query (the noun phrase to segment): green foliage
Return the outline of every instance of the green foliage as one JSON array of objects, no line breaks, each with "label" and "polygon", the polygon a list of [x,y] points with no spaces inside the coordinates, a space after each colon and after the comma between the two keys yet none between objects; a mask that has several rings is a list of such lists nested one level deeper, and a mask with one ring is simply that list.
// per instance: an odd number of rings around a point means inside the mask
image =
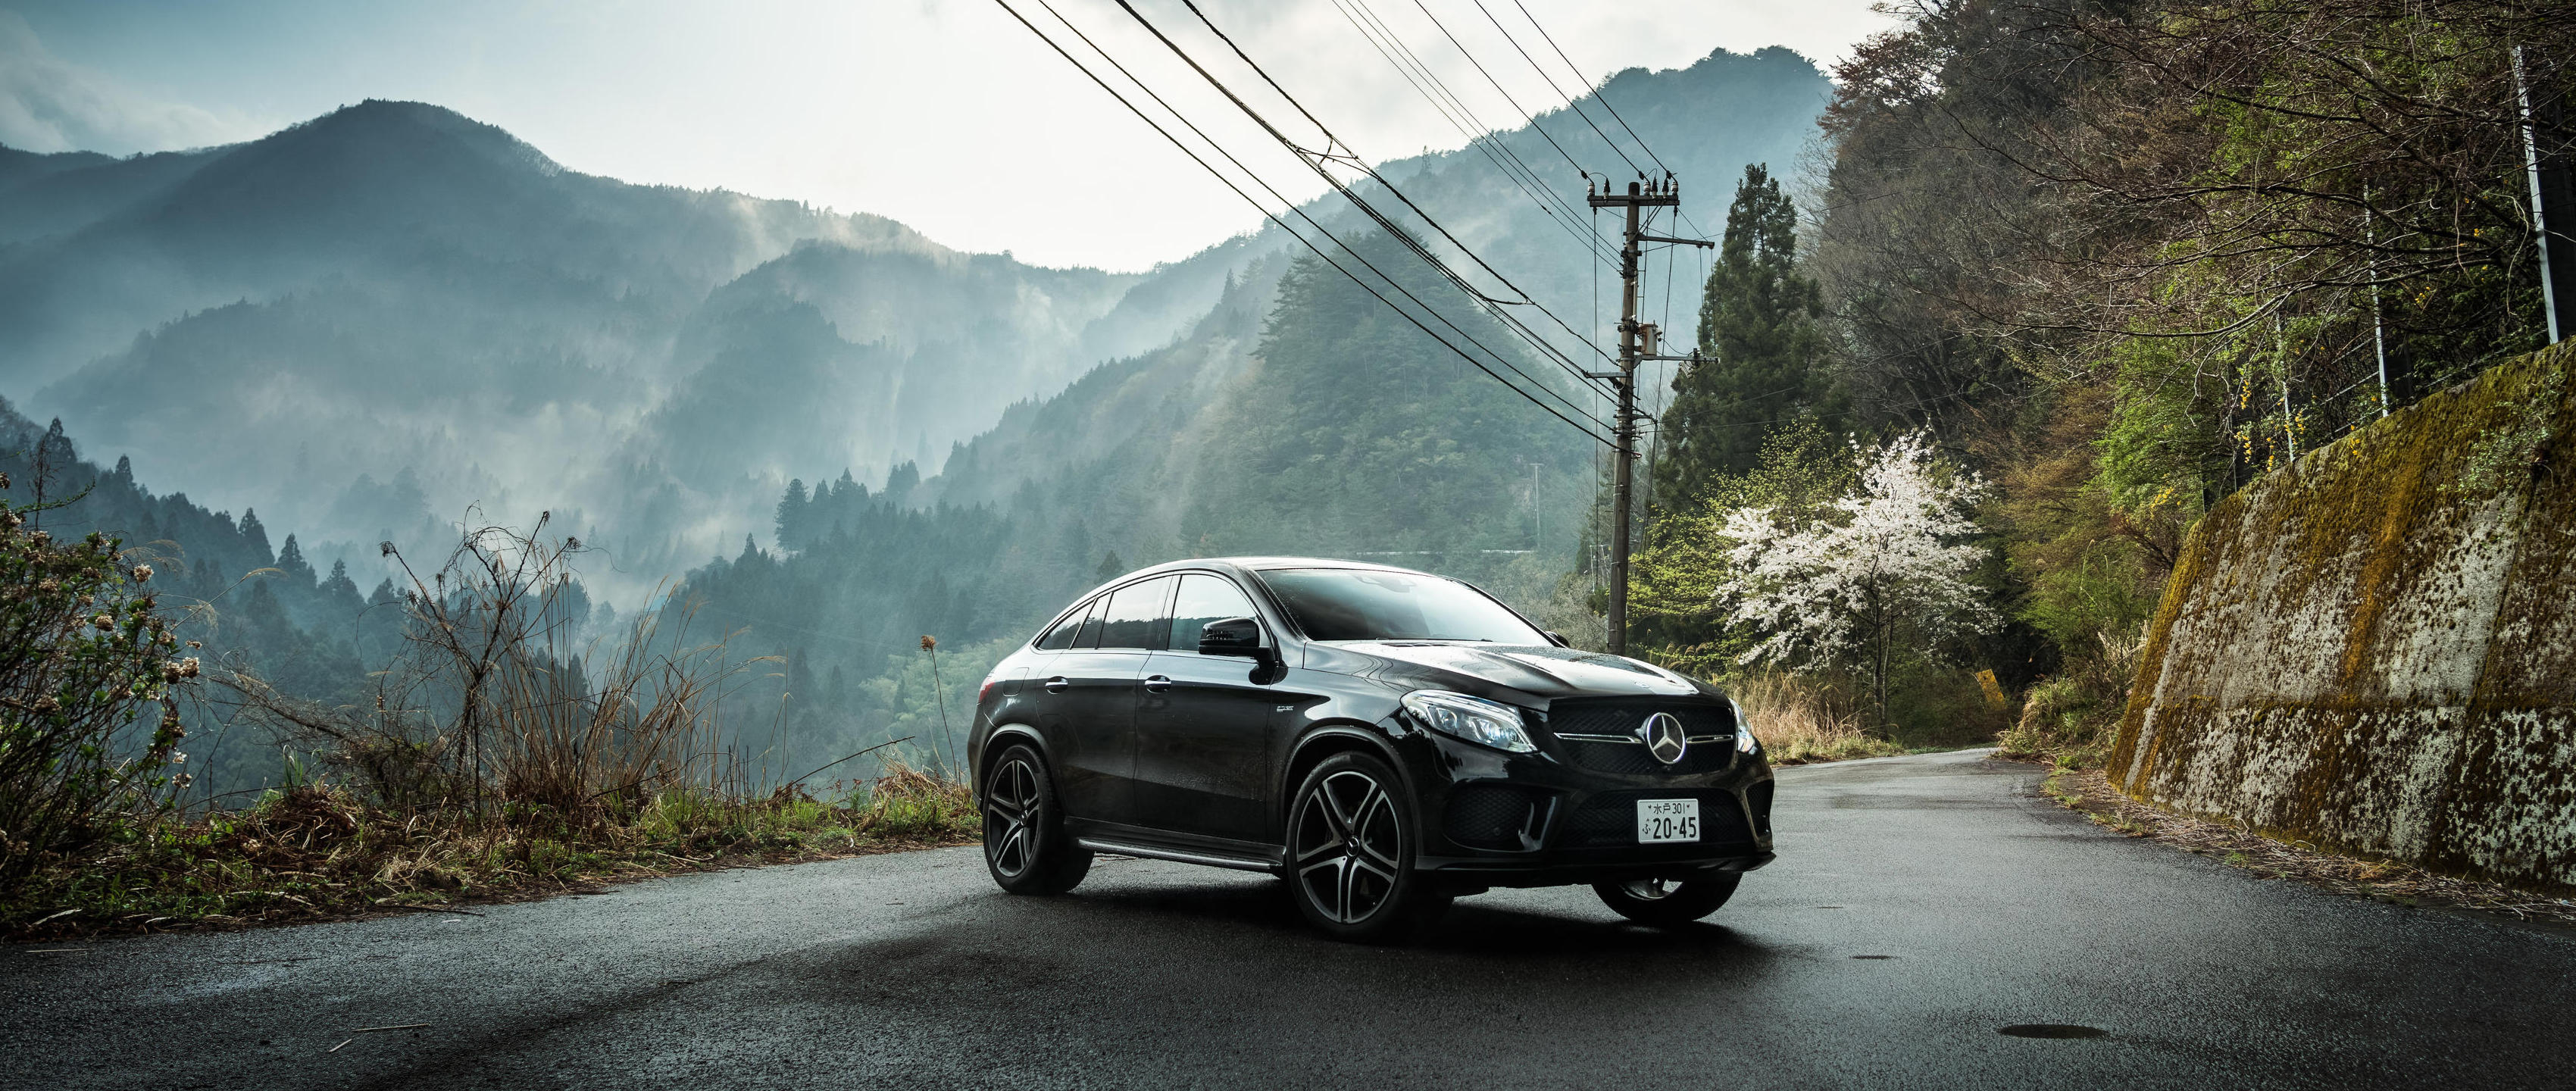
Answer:
[{"label": "green foliage", "polygon": [[1748,164],[1729,212],[1721,247],[1705,286],[1696,348],[1706,361],[1686,367],[1673,378],[1674,399],[1662,415],[1661,452],[1654,468],[1656,489],[1675,508],[1687,508],[1703,496],[1717,476],[1750,471],[1758,464],[1770,429],[1803,413],[1835,413],[1826,381],[1816,370],[1825,344],[1816,322],[1822,308],[1818,285],[1798,268],[1796,210],[1764,164]]},{"label": "green foliage", "polygon": [[[1561,475],[1588,474],[1586,438],[1455,356],[1334,268],[1311,258],[1294,262],[1280,282],[1275,306],[1263,328],[1257,380],[1240,388],[1218,417],[1200,484],[1182,523],[1195,552],[1328,555],[1423,553],[1435,563],[1479,550],[1525,549],[1533,546],[1532,513],[1521,503],[1534,461]],[[1399,274],[1408,288],[1489,346],[1512,346],[1511,334],[1489,320],[1471,320],[1473,304],[1426,274]],[[1380,234],[1351,241],[1382,269],[1416,268]],[[1550,370],[1513,356],[1522,371],[1538,376]]]},{"label": "green foliage", "polygon": [[2107,757],[2130,699],[2142,643],[2138,628],[2121,633],[2102,633],[2083,654],[2070,656],[2066,671],[2029,688],[2019,715],[2000,737],[2000,750],[2005,757],[2051,760],[2066,768],[2099,768]]},{"label": "green foliage", "polygon": [[174,658],[176,638],[144,585],[154,574],[150,566],[125,564],[116,541],[96,532],[65,545],[29,522],[42,508],[23,511],[0,500],[0,886],[20,880],[41,863],[79,849],[100,835],[99,824],[158,813],[167,791],[186,787],[187,777],[164,772],[186,759],[175,747],[184,734],[172,693],[199,673],[196,658]]},{"label": "green foliage", "polygon": [[1810,418],[1791,422],[1765,437],[1758,463],[1746,472],[1717,474],[1702,481],[1699,492],[1683,499],[1679,511],[1657,511],[1646,545],[1634,558],[1631,591],[1632,637],[1674,660],[1678,669],[1723,674],[1760,636],[1725,623],[1716,598],[1731,575],[1727,555],[1736,543],[1722,533],[1726,515],[1737,508],[1771,508],[1775,518],[1791,528],[1804,527],[1857,485],[1859,467],[1851,445]]}]

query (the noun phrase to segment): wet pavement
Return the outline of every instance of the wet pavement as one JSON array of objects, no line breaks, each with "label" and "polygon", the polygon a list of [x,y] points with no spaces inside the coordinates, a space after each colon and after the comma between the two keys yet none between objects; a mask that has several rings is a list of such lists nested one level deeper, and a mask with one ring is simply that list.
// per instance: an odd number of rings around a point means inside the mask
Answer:
[{"label": "wet pavement", "polygon": [[1776,817],[1780,858],[1703,925],[1664,933],[1624,924],[1583,888],[1495,892],[1461,901],[1435,932],[1404,948],[1337,945],[1308,932],[1272,878],[1158,862],[1105,860],[1072,896],[1017,899],[994,890],[975,850],[947,850],[652,880],[598,896],[305,927],[0,947],[0,1088],[375,1088],[1284,1086],[2271,1087],[2576,1087],[2576,931],[2339,897],[2110,833],[2036,795],[2038,770],[1962,752],[1782,770]]}]

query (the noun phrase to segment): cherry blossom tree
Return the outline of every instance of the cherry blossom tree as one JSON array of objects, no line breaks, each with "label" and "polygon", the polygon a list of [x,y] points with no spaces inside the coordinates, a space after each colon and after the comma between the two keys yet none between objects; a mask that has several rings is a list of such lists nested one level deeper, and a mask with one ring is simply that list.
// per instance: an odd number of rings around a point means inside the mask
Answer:
[{"label": "cherry blossom tree", "polygon": [[1808,520],[1789,520],[1771,507],[1743,507],[1726,513],[1722,534],[1735,543],[1727,556],[1731,575],[1715,596],[1732,621],[1765,635],[1739,662],[1771,661],[1798,671],[1854,661],[1869,670],[1881,724],[1885,723],[1891,652],[1908,635],[1932,642],[1990,630],[1999,620],[1970,577],[1987,551],[1965,540],[1979,532],[1965,511],[1984,492],[1983,482],[1967,472],[1945,472],[1935,464],[1928,433],[1917,430],[1860,453],[1864,465],[1857,487]]}]

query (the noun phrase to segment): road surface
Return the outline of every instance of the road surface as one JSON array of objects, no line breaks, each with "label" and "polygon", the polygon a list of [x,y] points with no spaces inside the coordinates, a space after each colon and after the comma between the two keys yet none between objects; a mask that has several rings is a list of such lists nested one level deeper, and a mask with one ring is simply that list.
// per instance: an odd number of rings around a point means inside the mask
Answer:
[{"label": "road surface", "polygon": [[[660,879],[597,896],[318,926],[96,941],[81,955],[0,948],[0,1085],[12,1088],[385,1088],[1309,1086],[1601,1087],[2576,1087],[2576,932],[2343,898],[2106,832],[2040,797],[2035,769],[1953,753],[1788,769],[1778,796],[1779,863],[1754,875],[1710,923],[1672,934],[1625,925],[1582,888],[1497,892],[1461,901],[1437,933],[1408,948],[1347,947],[1311,935],[1270,878],[1149,861],[1105,860],[1073,896],[1045,900],[1000,895],[969,848]],[[2095,1027],[2102,1037],[2039,1040],[1997,1033],[2026,1023]]]}]

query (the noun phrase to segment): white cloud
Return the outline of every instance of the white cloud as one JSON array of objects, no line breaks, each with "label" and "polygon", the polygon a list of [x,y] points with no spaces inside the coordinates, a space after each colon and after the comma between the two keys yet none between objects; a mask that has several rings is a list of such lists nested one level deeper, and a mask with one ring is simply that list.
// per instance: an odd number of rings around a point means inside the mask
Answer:
[{"label": "white cloud", "polygon": [[51,56],[26,20],[16,12],[0,10],[0,144],[36,152],[87,150],[117,154],[222,143],[255,134],[258,127],[229,123],[204,109],[155,100],[104,75]]}]

